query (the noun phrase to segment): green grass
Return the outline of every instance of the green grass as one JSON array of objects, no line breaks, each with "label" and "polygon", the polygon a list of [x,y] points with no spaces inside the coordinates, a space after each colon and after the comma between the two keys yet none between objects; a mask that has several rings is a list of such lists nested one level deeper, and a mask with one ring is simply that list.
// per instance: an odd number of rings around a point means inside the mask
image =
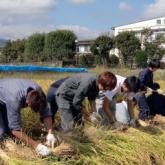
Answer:
[{"label": "green grass", "polygon": [[[25,164],[26,165],[89,165],[143,165],[141,164],[150,165],[161,165],[165,164],[165,122],[163,127],[155,125],[151,125],[147,127],[141,127],[136,129],[130,128],[125,131],[119,131],[101,127],[95,127],[88,123],[86,123],[83,130],[75,130],[72,136],[65,135],[55,132],[62,139],[68,143],[72,144],[77,151],[77,154],[73,157],[69,159],[64,158],[55,156],[51,156],[43,159],[40,158],[35,155],[27,156],[27,152],[28,153],[33,150],[29,148],[24,148],[23,144],[18,144],[18,151],[20,146],[24,152],[23,151],[22,155],[18,155],[14,152],[4,150],[5,157],[2,153],[0,156],[0,164],[19,165]],[[29,73],[11,73],[0,73],[0,78],[11,77],[26,78],[31,79],[37,82],[47,91],[49,86],[53,81],[63,77],[69,76],[69,73],[48,73],[44,72]],[[38,129],[39,120],[37,115],[26,109],[27,110],[22,111],[23,125],[24,129],[31,136],[38,140],[43,141],[44,137],[37,136],[37,132],[32,133],[33,128]],[[138,75],[139,70],[117,69],[110,69],[109,70],[117,74],[125,76],[132,75]],[[161,83],[161,89],[165,91],[165,70],[160,70],[155,75],[155,80]],[[99,73],[107,69],[102,68],[90,69],[90,73]]]}]

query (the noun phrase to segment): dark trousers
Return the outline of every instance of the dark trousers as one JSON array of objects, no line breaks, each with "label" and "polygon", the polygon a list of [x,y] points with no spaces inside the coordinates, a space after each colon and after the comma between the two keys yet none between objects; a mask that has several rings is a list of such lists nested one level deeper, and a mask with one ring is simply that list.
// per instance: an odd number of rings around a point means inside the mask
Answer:
[{"label": "dark trousers", "polygon": [[55,97],[56,93],[56,92],[58,88],[52,87],[50,87],[48,91],[47,98],[47,100],[49,104],[52,114],[52,121],[54,122],[55,115],[58,109],[58,108]]},{"label": "dark trousers", "polygon": [[6,134],[10,134],[11,131],[10,130],[8,126],[8,122],[7,115],[6,105],[4,103],[0,103],[0,140],[2,140],[5,133]]},{"label": "dark trousers", "polygon": [[61,79],[53,83],[50,87],[47,94],[47,101],[49,104],[52,114],[52,121],[54,122],[55,115],[58,109],[58,106],[56,102],[56,93],[61,84],[68,78],[64,78],[62,79]]},{"label": "dark trousers", "polygon": [[143,120],[148,119],[150,116],[150,108],[149,108],[145,94],[144,94],[140,92],[138,93],[137,93],[135,98],[137,102],[140,112],[139,114],[139,118]]},{"label": "dark trousers", "polygon": [[165,96],[156,92],[154,92],[149,96],[147,97],[147,101],[150,108],[150,112],[152,116],[155,116],[157,114],[161,114],[159,115],[165,116]]}]

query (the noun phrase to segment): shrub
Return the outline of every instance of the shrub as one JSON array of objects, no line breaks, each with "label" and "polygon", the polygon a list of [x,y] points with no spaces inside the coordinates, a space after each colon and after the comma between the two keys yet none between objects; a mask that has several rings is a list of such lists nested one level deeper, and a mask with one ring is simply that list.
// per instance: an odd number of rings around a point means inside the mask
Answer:
[{"label": "shrub", "polygon": [[102,65],[102,58],[100,56],[96,55],[94,60],[94,64],[97,65]]},{"label": "shrub", "polygon": [[147,53],[145,51],[139,50],[141,51],[137,51],[135,54],[135,63],[140,67],[146,67],[147,65]]},{"label": "shrub", "polygon": [[109,58],[110,67],[111,66],[117,66],[119,63],[119,58],[115,55],[111,55]]},{"label": "shrub", "polygon": [[86,56],[84,55],[80,55],[79,60],[79,64],[81,67],[85,67],[88,66],[88,61]]}]

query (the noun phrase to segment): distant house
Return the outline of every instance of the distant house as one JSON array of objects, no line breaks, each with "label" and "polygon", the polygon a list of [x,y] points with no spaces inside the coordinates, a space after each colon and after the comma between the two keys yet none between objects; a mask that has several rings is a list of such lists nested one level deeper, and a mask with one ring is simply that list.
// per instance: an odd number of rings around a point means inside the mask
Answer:
[{"label": "distant house", "polygon": [[76,54],[79,55],[83,55],[81,54],[86,55],[91,55],[92,53],[90,50],[91,46],[94,42],[94,40],[79,40],[81,41],[77,41],[76,46]]},{"label": "distant house", "polygon": [[[119,33],[127,31],[131,31],[135,32],[136,37],[139,38],[142,44],[142,48],[143,47],[144,35],[144,31],[145,29],[149,29],[151,32],[151,34],[149,38],[149,41],[153,41],[158,35],[162,35],[165,36],[165,17],[160,17],[156,18],[143,21],[141,21],[125,25],[114,27],[112,29],[115,37],[116,36],[119,34]],[[114,54],[119,55],[118,49],[115,49],[113,52]],[[165,43],[162,43],[161,46],[165,47]]]}]

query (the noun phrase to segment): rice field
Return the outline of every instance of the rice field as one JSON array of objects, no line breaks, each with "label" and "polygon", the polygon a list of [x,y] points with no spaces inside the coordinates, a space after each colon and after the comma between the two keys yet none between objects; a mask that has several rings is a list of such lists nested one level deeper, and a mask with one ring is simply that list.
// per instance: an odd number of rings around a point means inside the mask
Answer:
[{"label": "rice field", "polygon": [[[59,138],[60,143],[69,144],[69,147],[64,151],[68,154],[57,154],[50,156],[46,158],[40,158],[36,155],[34,150],[20,142],[14,142],[7,139],[5,148],[1,147],[0,150],[0,165],[70,165],[139,165],[161,165],[165,164],[165,118],[158,116],[155,120],[149,123],[149,125],[143,127],[139,127],[135,129],[131,128],[121,131],[115,130],[111,127],[109,128],[105,128],[91,125],[90,123],[86,123],[83,131],[78,128],[71,134],[64,135],[57,131],[54,132]],[[48,73],[44,72],[28,73],[11,73],[0,73],[0,78],[12,77],[23,78],[31,79],[41,85],[45,92],[46,92],[53,81],[63,77],[69,76],[71,73]],[[28,109],[22,110],[22,119],[23,129],[31,136],[36,140],[44,142],[45,133],[38,130],[39,124],[39,117]],[[108,69],[117,74],[125,76],[132,75],[138,75],[139,70],[117,69]],[[165,91],[165,70],[159,70],[155,75],[155,81],[159,82],[163,91]],[[99,73],[107,69],[103,68],[94,68],[88,72],[95,73]],[[59,124],[56,118],[55,128]],[[55,150],[54,153],[58,153]]]}]

